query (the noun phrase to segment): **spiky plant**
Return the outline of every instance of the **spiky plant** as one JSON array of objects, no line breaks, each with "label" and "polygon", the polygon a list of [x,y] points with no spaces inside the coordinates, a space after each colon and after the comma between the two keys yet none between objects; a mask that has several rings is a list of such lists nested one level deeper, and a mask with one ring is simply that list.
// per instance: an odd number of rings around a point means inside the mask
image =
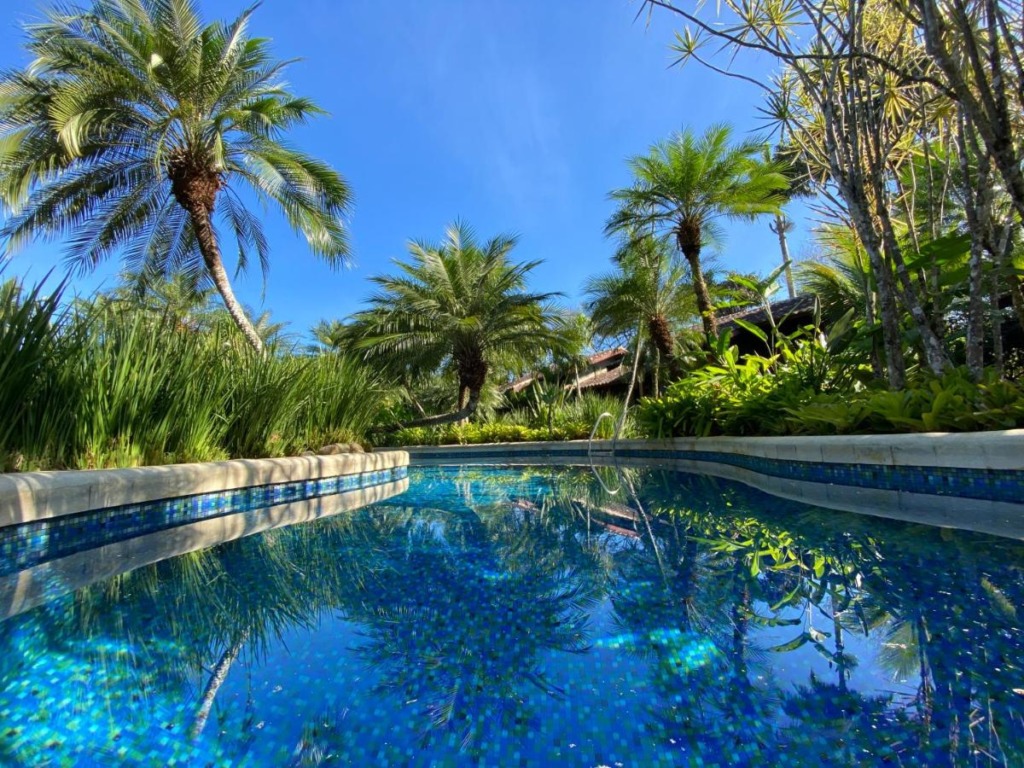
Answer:
[{"label": "spiky plant", "polygon": [[775,213],[784,200],[783,194],[790,185],[774,163],[762,160],[763,143],[753,138],[733,144],[731,127],[716,124],[699,137],[688,129],[652,146],[647,154],[633,157],[628,163],[635,179],[632,185],[612,192],[610,197],[620,205],[605,227],[608,233],[645,233],[670,234],[689,264],[694,292],[706,335],[711,338],[717,331],[714,309],[700,261],[702,247],[714,236],[720,219],[752,219],[763,214]]},{"label": "spiky plant", "polygon": [[116,252],[134,272],[153,274],[189,273],[210,278],[250,345],[259,351],[263,343],[233,293],[218,237],[218,225],[231,234],[239,272],[245,269],[254,254],[265,276],[270,256],[261,220],[245,203],[252,198],[280,209],[293,228],[303,234],[314,252],[336,265],[350,253],[342,220],[350,205],[350,190],[338,172],[282,141],[287,130],[322,112],[310,99],[291,95],[281,78],[287,62],[273,60],[267,40],[247,36],[252,8],[230,23],[204,23],[191,0],[98,0],[88,11],[57,6],[42,22],[28,25],[26,46],[35,59],[28,68],[0,75],[0,199],[11,211],[1,234],[10,250],[35,237],[66,238],[68,260],[85,271]]}]

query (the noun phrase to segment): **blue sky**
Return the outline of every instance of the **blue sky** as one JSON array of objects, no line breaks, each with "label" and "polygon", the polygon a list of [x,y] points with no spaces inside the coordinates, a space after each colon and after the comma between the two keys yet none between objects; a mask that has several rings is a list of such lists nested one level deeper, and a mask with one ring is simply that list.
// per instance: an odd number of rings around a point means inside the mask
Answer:
[{"label": "blue sky", "polygon": [[[354,188],[355,204],[350,224],[354,255],[352,268],[333,272],[308,253],[304,242],[274,216],[267,218],[273,263],[265,290],[257,270],[235,281],[241,300],[258,309],[268,309],[294,333],[304,333],[321,318],[345,317],[372,292],[366,277],[388,271],[409,239],[439,239],[447,223],[458,217],[470,222],[481,236],[513,231],[521,237],[514,257],[545,262],[535,271],[532,289],[565,292],[567,305],[576,305],[586,276],[606,270],[613,245],[602,234],[611,206],[606,193],[630,182],[624,159],[687,125],[699,130],[714,122],[729,121],[740,131],[757,131],[757,89],[696,67],[672,68],[669,48],[676,19],[666,13],[656,14],[650,25],[636,17],[639,0],[266,0],[252,19],[252,34],[271,38],[279,58],[302,57],[287,73],[293,91],[313,98],[331,114],[299,130],[292,141],[335,166]],[[769,272],[778,262],[778,245],[765,220],[750,224],[729,224],[718,262],[725,269]],[[0,68],[25,65],[19,24],[38,15],[40,4],[31,0],[5,0],[0,18]],[[60,261],[60,244],[37,244],[19,251],[6,272],[40,276]],[[199,0],[206,19],[234,17],[244,5],[232,0]],[[85,295],[115,280],[117,263],[73,283]],[[790,247],[795,259],[807,254],[810,223],[798,214]]]}]

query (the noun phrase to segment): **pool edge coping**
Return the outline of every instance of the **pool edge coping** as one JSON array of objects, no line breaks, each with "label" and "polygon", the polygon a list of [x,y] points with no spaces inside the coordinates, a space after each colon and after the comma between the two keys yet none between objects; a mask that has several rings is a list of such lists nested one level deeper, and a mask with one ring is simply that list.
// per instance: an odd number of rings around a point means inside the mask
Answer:
[{"label": "pool edge coping", "polygon": [[[788,437],[720,437],[649,439],[594,440],[594,454],[606,454],[611,450],[685,453],[706,452],[728,453],[755,458],[835,464],[860,464],[893,467],[924,467],[1024,472],[1024,428],[990,432]],[[406,451],[413,462],[420,458],[441,458],[448,454],[473,454],[481,457],[502,456],[513,458],[525,455],[587,456],[588,440],[569,441],[469,444],[434,446],[402,446],[398,450]]]},{"label": "pool edge coping", "polygon": [[261,459],[244,459],[215,462],[115,469],[12,473],[0,475],[0,528],[126,505],[259,486],[275,485],[299,481],[364,474],[408,466],[410,461],[408,452],[398,449],[376,452]]}]

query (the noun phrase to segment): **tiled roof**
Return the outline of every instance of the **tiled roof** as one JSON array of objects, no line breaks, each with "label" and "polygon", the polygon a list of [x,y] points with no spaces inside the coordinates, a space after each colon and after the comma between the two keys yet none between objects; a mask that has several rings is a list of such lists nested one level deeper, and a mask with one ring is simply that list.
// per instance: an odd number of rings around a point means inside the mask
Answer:
[{"label": "tiled roof", "polygon": [[[627,376],[628,374],[628,368],[622,364],[617,367],[588,374],[580,377],[579,382],[579,386],[581,390],[605,385],[613,383]],[[571,389],[575,387],[575,381],[566,386]]]},{"label": "tiled roof", "polygon": [[[580,377],[580,382],[583,389],[608,383],[615,381],[622,376],[621,370],[621,361],[628,355],[628,350],[621,346],[616,348],[595,353],[587,358],[589,366],[603,366],[609,363],[620,362],[618,366],[609,369],[601,368],[600,370],[586,373]],[[504,385],[500,391],[507,393],[518,393],[529,387],[538,377],[538,373],[530,373],[519,377]],[[573,388],[576,383],[572,383],[566,388]]]},{"label": "tiled roof", "polygon": [[596,365],[616,359],[624,357],[629,350],[621,346],[616,348],[596,353],[588,357],[588,362],[592,365]]}]

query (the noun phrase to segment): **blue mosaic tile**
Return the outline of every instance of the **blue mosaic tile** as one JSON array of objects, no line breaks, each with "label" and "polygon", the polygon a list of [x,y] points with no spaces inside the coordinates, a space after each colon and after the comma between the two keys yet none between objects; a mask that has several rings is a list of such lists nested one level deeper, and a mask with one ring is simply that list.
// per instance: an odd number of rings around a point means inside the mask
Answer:
[{"label": "blue mosaic tile", "polygon": [[[981,500],[1017,503],[1024,501],[1024,472],[1015,470],[944,468],[921,466],[889,466],[870,464],[782,460],[715,451],[657,450],[624,448],[615,450],[615,456],[624,458],[690,460],[733,466],[769,476],[800,481],[842,485],[860,488],[898,491]],[[514,456],[503,456],[499,453],[484,454],[479,451],[455,449],[443,455],[454,462],[462,460],[483,461],[507,458],[516,461],[537,457],[557,457],[567,459],[587,458],[586,451],[581,450],[552,453],[546,450],[517,450]]]},{"label": "blue mosaic tile", "polygon": [[252,487],[123,505],[19,525],[0,528],[0,575],[7,575],[45,562],[99,546],[211,518],[240,513],[278,504],[294,502],[387,483],[406,478],[408,474],[407,466],[322,479]]},{"label": "blue mosaic tile", "polygon": [[[1022,542],[815,509],[727,480],[671,469],[636,470],[630,494],[606,495],[587,468],[414,468],[408,490],[380,505],[223,543],[202,557],[149,565],[0,622],[0,764],[105,768],[116,765],[254,768],[303,765],[605,767],[801,768],[808,765],[1018,768],[1024,764],[1024,618],[1024,548]],[[196,729],[197,706],[222,660],[232,658],[218,684],[206,729]]]}]

